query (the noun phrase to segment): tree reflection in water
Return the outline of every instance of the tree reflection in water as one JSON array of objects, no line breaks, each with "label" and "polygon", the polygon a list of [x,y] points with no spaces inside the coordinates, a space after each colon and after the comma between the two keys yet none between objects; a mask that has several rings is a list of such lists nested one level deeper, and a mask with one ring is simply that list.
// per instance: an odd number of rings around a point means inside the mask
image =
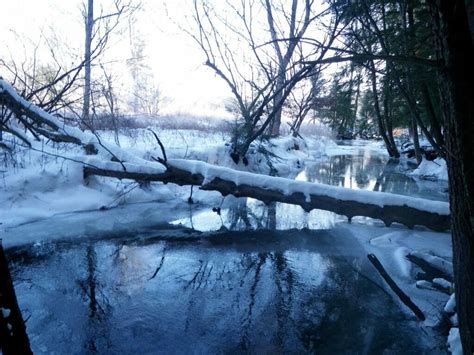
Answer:
[{"label": "tree reflection in water", "polygon": [[[141,239],[131,236],[99,241],[61,242],[16,248],[8,251],[10,259],[14,261],[12,271],[20,303],[31,317],[27,325],[33,349],[38,352],[79,353],[88,352],[137,353],[170,352],[267,352],[378,353],[382,352],[411,353],[421,351],[421,334],[414,323],[405,317],[394,300],[366,277],[361,277],[361,266],[368,262],[358,245],[347,246],[348,238],[337,237],[324,230],[332,226],[336,220],[335,214],[323,211],[304,212],[300,207],[276,203],[266,204],[247,198],[228,198],[219,214],[209,211],[196,213],[191,205],[189,219],[177,221],[193,230],[172,229],[159,232],[153,238]],[[332,185],[420,195],[415,180],[397,173],[398,165],[390,161],[386,165],[384,158],[361,153],[357,156],[335,156],[324,162],[308,163],[303,179]],[[209,224],[220,232],[201,236],[194,228],[210,231]],[[277,231],[290,228],[310,228],[305,230]],[[342,255],[334,246],[345,245]]]},{"label": "tree reflection in water", "polygon": [[[22,267],[22,260],[17,258],[13,276],[19,281],[18,288],[20,303],[33,310],[28,325],[33,347],[59,352],[152,352],[157,349],[164,352],[239,352],[246,351],[278,352],[297,351],[333,352],[350,351],[369,353],[387,349],[399,352],[419,350],[418,334],[412,335],[412,323],[405,318],[393,299],[360,275],[360,265],[366,260],[355,254],[356,246],[347,248],[348,255],[340,256],[333,245],[334,237],[326,231],[267,231],[225,232],[203,238],[185,236],[181,239],[169,238],[165,232],[152,240],[118,239],[83,243],[73,243],[44,249],[50,255],[45,259],[40,251],[31,248],[10,256],[22,255],[27,267]],[[50,299],[67,303],[70,317],[51,303]],[[75,337],[65,336],[70,328],[79,333]],[[57,269],[59,261],[63,268]]]}]

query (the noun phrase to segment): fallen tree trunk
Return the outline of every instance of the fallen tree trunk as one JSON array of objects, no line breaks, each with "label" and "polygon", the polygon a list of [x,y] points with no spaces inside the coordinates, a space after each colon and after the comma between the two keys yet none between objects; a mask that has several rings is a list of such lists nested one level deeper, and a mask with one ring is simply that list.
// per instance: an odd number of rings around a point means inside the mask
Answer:
[{"label": "fallen tree trunk", "polygon": [[[88,152],[98,154],[93,157],[83,157],[84,177],[95,175],[140,181],[160,181],[166,183],[170,182],[180,185],[195,185],[204,190],[213,190],[218,191],[225,196],[230,194],[239,197],[250,197],[269,203],[273,201],[299,205],[305,210],[321,209],[347,216],[350,221],[355,216],[363,216],[380,219],[388,226],[395,222],[403,224],[411,228],[418,224],[437,231],[449,230],[449,204],[447,203],[378,192],[354,190],[320,184],[254,174],[216,166],[202,162],[185,160],[146,160],[131,154],[119,147],[103,144],[97,136],[61,123],[53,116],[21,98],[9,84],[0,79],[0,103],[5,105],[31,130],[50,139],[82,145]],[[13,131],[15,127],[5,126]],[[27,136],[22,136],[22,140],[27,140]]]},{"label": "fallen tree trunk", "polygon": [[388,226],[395,222],[403,224],[411,228],[417,225],[422,225],[437,231],[443,231],[449,229],[449,205],[445,203],[385,193],[354,190],[314,183],[297,181],[276,177],[266,176],[219,167],[199,161],[179,160],[167,160],[167,167],[165,171],[143,173],[139,168],[135,170],[125,164],[128,171],[124,171],[116,162],[115,170],[109,162],[106,167],[90,167],[98,163],[84,167],[84,176],[95,175],[142,181],[160,181],[166,183],[170,182],[180,185],[197,185],[203,190],[219,191],[222,195],[233,195],[237,197],[250,197],[269,203],[273,201],[297,205],[308,211],[315,209],[322,209],[346,216],[350,219],[355,216],[364,216],[382,220]]}]

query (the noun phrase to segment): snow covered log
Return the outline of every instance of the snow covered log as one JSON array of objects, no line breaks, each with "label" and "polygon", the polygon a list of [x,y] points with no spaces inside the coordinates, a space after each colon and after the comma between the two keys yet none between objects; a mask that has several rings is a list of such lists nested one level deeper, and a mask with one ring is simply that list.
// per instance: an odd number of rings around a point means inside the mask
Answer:
[{"label": "snow covered log", "polygon": [[[195,185],[204,190],[214,190],[226,195],[231,194],[238,197],[251,197],[268,203],[273,201],[299,205],[307,211],[314,209],[322,209],[346,216],[350,219],[355,216],[364,216],[382,220],[388,226],[395,222],[401,223],[411,228],[418,224],[437,231],[448,230],[450,224],[449,207],[448,203],[378,192],[363,191],[256,174],[215,166],[203,162],[184,160],[168,160],[165,165],[135,156],[116,146],[104,144],[96,135],[82,131],[78,128],[66,125],[50,114],[22,98],[8,83],[0,78],[0,103],[7,106],[27,128],[38,135],[42,135],[52,140],[78,144],[97,155],[84,159],[84,176],[97,175],[141,181],[155,181],[170,182],[180,185]],[[16,128],[11,122],[6,128],[16,133]],[[29,139],[25,136],[21,136],[25,140]]]},{"label": "snow covered log", "polygon": [[114,169],[109,162],[105,168],[87,166],[83,169],[85,176],[96,175],[143,181],[161,181],[166,183],[170,182],[180,185],[197,185],[203,190],[219,191],[222,195],[233,195],[237,197],[250,197],[269,203],[274,201],[301,206],[305,210],[322,209],[346,216],[350,219],[355,216],[363,216],[380,219],[388,226],[395,222],[403,224],[410,228],[420,224],[436,231],[443,231],[450,228],[449,203],[428,200],[380,192],[355,190],[315,183],[298,181],[284,178],[267,176],[215,166],[204,162],[176,159],[167,161],[167,167],[164,172],[148,173],[139,169],[124,171],[120,164],[114,163]]}]

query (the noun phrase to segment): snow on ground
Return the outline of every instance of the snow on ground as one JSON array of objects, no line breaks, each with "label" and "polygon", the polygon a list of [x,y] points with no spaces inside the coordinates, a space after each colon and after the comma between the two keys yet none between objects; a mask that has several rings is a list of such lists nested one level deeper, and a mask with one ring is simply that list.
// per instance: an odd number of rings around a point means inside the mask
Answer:
[{"label": "snow on ground", "polygon": [[461,342],[460,338],[459,329],[457,328],[451,328],[448,338],[449,350],[452,354],[457,355],[461,355],[463,354]]},{"label": "snow on ground", "polygon": [[[144,187],[132,181],[112,179],[100,177],[91,177],[84,181],[81,161],[85,161],[97,165],[95,156],[85,156],[81,148],[68,146],[67,153],[63,144],[52,144],[34,143],[36,151],[18,147],[14,159],[5,153],[0,171],[0,228],[7,228],[61,214],[81,211],[104,210],[128,204],[155,201],[165,202],[175,200],[186,201],[190,192],[190,187],[179,187],[172,184],[152,183]],[[263,170],[256,167],[265,157],[264,150],[271,151],[275,169],[283,176],[295,176],[304,166],[304,162],[308,155],[304,140],[287,137],[253,146],[249,154],[249,166],[237,165],[229,158],[229,147],[225,144],[226,137],[221,133],[207,133],[195,130],[154,130],[165,146],[168,158],[188,158],[231,167],[235,169],[264,173],[270,173],[269,165],[263,164]],[[120,145],[127,153],[138,157],[161,156],[161,151],[152,133],[143,129],[127,130],[119,136]],[[195,189],[193,196],[195,200],[206,201],[214,201],[220,199],[220,193],[204,192]],[[114,138],[112,132],[98,132],[101,141],[113,145]],[[64,159],[53,154],[65,156],[69,159]],[[157,169],[157,164],[153,164],[153,169]],[[127,170],[133,169],[131,164]]]},{"label": "snow on ground", "polygon": [[[47,218],[60,213],[89,210],[105,209],[126,203],[155,200],[168,200],[174,197],[168,186],[154,184],[146,190],[140,189],[136,183],[108,180],[94,177],[86,182],[83,178],[82,164],[73,161],[47,155],[35,151],[25,150],[18,153],[17,157],[16,166],[8,166],[1,169],[0,203],[0,222],[4,228],[43,218]],[[78,148],[76,154],[81,154]]]},{"label": "snow on ground", "polygon": [[418,178],[425,179],[443,180],[448,181],[448,174],[447,169],[446,162],[443,158],[438,158],[432,161],[423,159],[418,168],[413,171],[410,175],[420,177]]},{"label": "snow on ground", "polygon": [[326,147],[325,151],[327,155],[331,156],[338,155],[352,154],[357,151],[361,149],[379,152],[386,153],[386,149],[382,141],[354,140],[352,141],[340,141],[338,145],[337,143],[332,141],[328,142],[323,141]]},{"label": "snow on ground", "polygon": [[[406,256],[410,254],[423,253],[443,262],[441,266],[447,271],[446,265],[450,265],[452,260],[451,239],[449,233],[438,233],[419,229],[409,230],[402,227],[393,227],[389,228],[354,224],[340,224],[334,229],[334,233],[343,234],[347,237],[352,237],[359,241],[365,254],[372,253],[376,255],[389,274],[399,286],[423,312],[427,319],[422,324],[423,331],[437,333],[434,329],[439,323],[444,314],[449,316],[454,312],[453,297],[433,288],[420,287],[420,283],[416,281],[417,275],[421,270],[416,266],[407,260]],[[454,354],[461,354],[459,334],[457,328],[451,328],[447,342],[450,351]],[[413,316],[411,312],[379,277],[374,280],[387,290],[399,305],[401,310],[407,314]],[[452,326],[456,323],[451,322]]]},{"label": "snow on ground", "polygon": [[[268,228],[268,209],[263,203],[249,199],[246,204],[252,206],[250,222],[244,223],[237,198],[227,197],[221,215],[211,211],[210,207],[220,206],[223,200],[219,193],[194,190],[193,199],[197,202],[192,205],[187,204],[190,187],[179,187],[172,184],[152,183],[148,186],[141,186],[134,182],[92,176],[87,182],[82,179],[82,164],[34,151],[20,149],[14,161],[5,155],[0,171],[0,231],[6,247],[60,238],[99,237],[106,235],[120,235],[124,233],[149,235],[172,221],[176,224],[181,224],[204,230],[217,230],[224,225],[223,220],[244,224],[242,228]],[[408,253],[419,252],[448,261],[452,260],[450,234],[429,232],[422,228],[411,230],[401,226],[385,227],[381,222],[362,217],[354,219],[352,224],[347,224],[346,219],[329,212],[316,210],[306,213],[298,206],[278,204],[275,211],[276,227],[280,229],[296,228],[329,229],[333,233],[356,241],[362,256],[372,252],[379,258],[390,274],[428,317],[422,327],[428,328],[436,324],[449,296],[432,289],[418,288],[415,278],[416,269],[405,257]],[[266,162],[269,150],[273,155],[272,163],[279,176],[293,177],[304,168],[305,161],[320,159],[333,155],[348,154],[362,148],[361,145],[339,146],[325,137],[303,140],[289,137],[254,145],[249,153],[249,165],[235,164],[230,158],[225,136],[221,133],[208,134],[202,131],[182,130],[155,130],[165,147],[169,159],[191,159],[218,165],[222,167],[268,174],[271,168]],[[152,133],[145,130],[136,130],[120,136],[120,145],[130,153],[142,157],[161,156],[161,152]],[[452,353],[459,353],[459,335],[453,327],[449,334],[449,345]],[[431,174],[435,169],[425,161],[418,170],[420,175]],[[108,132],[100,132],[102,140],[113,142],[113,135]],[[83,154],[79,148],[67,153],[72,159]],[[369,149],[380,150],[380,143],[370,143]],[[376,280],[382,287],[387,288],[381,280]],[[193,163],[197,169],[201,168],[200,163]],[[404,306],[399,307],[408,313]]]},{"label": "snow on ground", "polygon": [[[251,145],[247,155],[248,165],[241,163],[235,164],[230,156],[231,148],[227,142],[228,138],[226,134],[222,132],[209,133],[198,130],[179,130],[153,129],[165,147],[167,158],[176,158],[196,160],[234,169],[264,174],[270,174],[271,170],[269,163],[275,169],[278,176],[287,177],[294,177],[304,166],[304,161],[313,155],[318,157],[326,155],[327,146],[336,144],[327,138],[307,140],[312,143],[310,148],[304,140],[290,136],[285,136],[261,142],[257,141]],[[127,148],[133,153],[139,156],[143,155],[144,150],[155,156],[163,156],[152,132],[141,129],[125,131],[119,138],[121,146]],[[101,137],[110,142],[114,141],[112,132],[100,132]]]}]

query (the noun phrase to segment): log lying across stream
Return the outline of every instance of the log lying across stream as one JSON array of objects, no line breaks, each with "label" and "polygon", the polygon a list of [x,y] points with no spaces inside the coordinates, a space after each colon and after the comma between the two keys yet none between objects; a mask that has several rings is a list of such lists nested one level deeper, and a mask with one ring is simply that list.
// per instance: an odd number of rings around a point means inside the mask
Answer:
[{"label": "log lying across stream", "polygon": [[211,190],[220,192],[223,196],[232,195],[239,197],[251,197],[267,203],[274,201],[297,205],[308,211],[315,209],[325,210],[346,216],[350,219],[355,216],[364,216],[382,220],[388,226],[396,221],[411,228],[418,224],[436,231],[443,231],[449,229],[449,205],[446,203],[379,192],[355,190],[276,177],[264,176],[258,174],[243,172],[216,166],[202,162],[185,160],[168,160],[166,170],[161,173],[144,173],[139,170],[128,169],[125,172],[120,164],[114,162],[114,169],[109,162],[106,168],[86,166],[84,170],[85,176],[95,175],[142,181],[161,181],[166,183],[170,182],[180,185],[192,185],[199,186],[203,190]]},{"label": "log lying across stream", "polygon": [[[363,216],[380,219],[388,226],[395,222],[403,224],[411,229],[416,225],[424,226],[436,231],[448,230],[450,226],[449,203],[378,192],[364,191],[262,175],[215,166],[204,162],[178,159],[164,161],[160,163],[135,156],[116,146],[104,144],[97,136],[81,131],[77,128],[63,124],[55,117],[35,106],[19,96],[9,84],[0,79],[0,104],[6,105],[32,132],[56,141],[60,141],[82,145],[89,153],[94,152],[94,156],[75,157],[75,160],[83,164],[85,177],[93,175],[140,181],[158,181],[183,185],[195,185],[204,190],[215,190],[225,196],[230,194],[239,197],[250,197],[269,203],[274,201],[297,205],[308,211],[320,209],[347,216],[350,221],[355,216]],[[27,136],[21,134],[14,125],[9,125],[7,129],[24,141],[28,140]]]}]

